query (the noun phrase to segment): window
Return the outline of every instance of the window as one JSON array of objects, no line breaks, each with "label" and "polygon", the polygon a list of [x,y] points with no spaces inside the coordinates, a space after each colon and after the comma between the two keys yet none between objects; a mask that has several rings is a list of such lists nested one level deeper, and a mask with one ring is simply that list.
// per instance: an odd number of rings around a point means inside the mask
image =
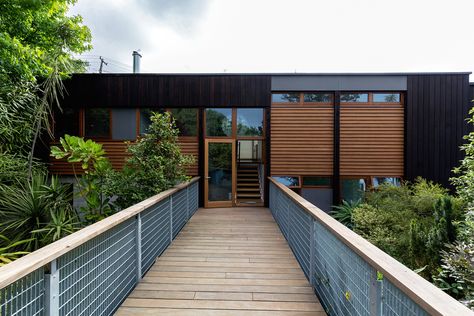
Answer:
[{"label": "window", "polygon": [[206,136],[232,136],[232,109],[226,108],[207,108],[206,111]]},{"label": "window", "polygon": [[305,93],[304,96],[304,102],[311,103],[328,103],[332,102],[332,96],[331,94],[323,93]]},{"label": "window", "polygon": [[197,108],[174,108],[170,110],[170,111],[176,122],[176,126],[180,131],[180,136],[197,136]]},{"label": "window", "polygon": [[328,187],[326,186],[331,186],[331,179],[330,177],[326,177],[308,176],[304,176],[302,182],[303,186],[323,186]]},{"label": "window", "polygon": [[277,103],[299,103],[300,101],[300,94],[298,93],[275,93],[277,94],[272,94],[272,102]]},{"label": "window", "polygon": [[273,178],[280,183],[288,187],[300,187],[300,184],[299,177],[295,176],[275,176],[271,177]]},{"label": "window", "polygon": [[365,179],[363,178],[358,178],[360,179],[354,178],[356,179],[342,179],[341,184],[341,195],[342,199],[348,202],[355,202],[363,199],[365,190],[366,190],[366,186]]},{"label": "window", "polygon": [[151,119],[150,118],[153,112],[163,113],[166,111],[162,108],[153,108],[155,109],[147,108],[144,108],[140,109],[140,135],[147,133],[148,127],[149,127],[151,123]]},{"label": "window", "polygon": [[372,184],[374,188],[376,188],[381,185],[384,184],[388,184],[390,185],[397,186],[397,187],[401,185],[401,179],[397,177],[373,177],[372,180]]},{"label": "window", "polygon": [[398,93],[374,93],[373,96],[373,102],[376,103],[399,103],[400,101],[400,94]]},{"label": "window", "polygon": [[57,140],[67,134],[70,135],[74,135],[79,136],[79,109],[63,108],[62,112],[58,111],[55,116],[54,126],[55,136]]},{"label": "window", "polygon": [[110,110],[107,108],[89,108],[85,110],[85,116],[84,129],[86,137],[109,138],[110,136]]},{"label": "window", "polygon": [[263,136],[263,109],[256,108],[248,109],[243,109],[239,108],[237,111],[237,136]]},{"label": "window", "polygon": [[367,103],[368,101],[368,94],[366,93],[359,94],[351,93],[342,93],[340,97],[341,103]]}]

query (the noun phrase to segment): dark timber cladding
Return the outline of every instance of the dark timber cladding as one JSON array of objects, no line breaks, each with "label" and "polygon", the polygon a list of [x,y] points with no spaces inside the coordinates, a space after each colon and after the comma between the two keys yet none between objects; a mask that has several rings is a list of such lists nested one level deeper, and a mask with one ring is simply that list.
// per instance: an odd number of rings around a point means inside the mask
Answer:
[{"label": "dark timber cladding", "polygon": [[406,157],[405,172],[407,180],[412,180],[419,176],[435,181],[449,187],[449,179],[452,175],[451,170],[458,165],[463,156],[458,147],[464,143],[463,136],[471,129],[466,121],[471,104],[469,100],[470,91],[468,82],[469,74],[452,74],[446,75],[431,74],[427,75],[409,75],[407,79],[406,132]]},{"label": "dark timber cladding", "polygon": [[69,80],[65,81],[68,94],[64,103],[67,107],[266,107],[270,107],[271,75],[195,75],[179,74],[175,75],[139,74],[76,74]]}]

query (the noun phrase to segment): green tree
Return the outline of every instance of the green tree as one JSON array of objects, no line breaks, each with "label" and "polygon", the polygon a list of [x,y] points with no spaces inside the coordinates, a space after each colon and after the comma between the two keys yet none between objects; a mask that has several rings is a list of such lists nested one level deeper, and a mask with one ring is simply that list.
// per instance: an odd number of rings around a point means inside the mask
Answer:
[{"label": "green tree", "polygon": [[176,126],[175,121],[169,112],[159,113],[153,112],[151,118],[151,123],[147,132],[133,143],[129,143],[127,151],[131,154],[121,172],[112,172],[109,177],[108,188],[109,195],[116,195],[117,199],[114,203],[124,208],[141,201],[151,196],[169,188],[187,179],[185,167],[193,162],[193,157],[182,154],[178,142],[178,137],[179,131]]}]

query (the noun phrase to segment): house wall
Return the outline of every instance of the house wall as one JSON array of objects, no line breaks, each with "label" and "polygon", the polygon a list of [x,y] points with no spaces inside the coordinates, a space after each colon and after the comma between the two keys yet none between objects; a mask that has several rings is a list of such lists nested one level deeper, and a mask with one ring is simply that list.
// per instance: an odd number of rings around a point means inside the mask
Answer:
[{"label": "house wall", "polygon": [[[278,175],[317,176],[332,177],[333,199],[338,201],[340,180],[345,177],[370,176],[400,176],[412,181],[417,175],[449,186],[450,171],[463,156],[458,149],[463,142],[462,138],[470,129],[464,120],[470,107],[469,99],[474,97],[474,88],[469,86],[467,73],[449,74],[435,74],[353,75],[349,74],[331,75],[294,75],[244,74],[240,75],[186,74],[181,75],[129,74],[79,74],[66,81],[67,94],[62,103],[63,107],[77,110],[98,107],[112,108],[124,120],[127,108],[146,108],[159,109],[179,107],[199,107],[198,137],[179,139],[184,153],[196,156],[196,163],[187,170],[190,175],[202,175],[204,171],[204,156],[203,110],[209,107],[266,107],[266,136],[265,151],[267,159],[266,174]],[[401,92],[404,98],[402,104],[385,107],[372,106],[351,106],[339,103],[339,94],[350,91],[357,92]],[[276,105],[271,103],[271,92],[297,92],[321,91],[330,92],[335,97],[331,105]],[[112,126],[112,135],[119,135],[117,139],[99,140],[109,154],[114,167],[121,168],[126,156],[122,138],[130,139],[130,132],[136,126],[129,126],[125,136],[120,129],[123,122]],[[72,174],[71,166],[63,162],[52,161],[51,171],[60,174]]]}]

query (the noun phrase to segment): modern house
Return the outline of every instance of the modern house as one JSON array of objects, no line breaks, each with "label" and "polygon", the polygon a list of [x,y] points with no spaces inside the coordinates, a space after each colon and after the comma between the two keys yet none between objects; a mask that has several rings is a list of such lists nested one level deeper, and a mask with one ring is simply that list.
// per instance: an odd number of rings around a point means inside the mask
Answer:
[{"label": "modern house", "polygon": [[[200,204],[208,207],[249,206],[268,205],[268,176],[274,177],[322,209],[327,210],[342,199],[353,200],[359,198],[362,191],[386,182],[397,184],[402,180],[414,180],[418,175],[448,187],[451,171],[463,156],[459,149],[469,128],[466,122],[472,96],[469,84],[469,73],[308,74],[76,74],[66,81],[67,95],[62,103],[63,111],[55,117],[55,134],[57,139],[66,133],[93,139],[103,144],[114,167],[119,168],[124,164],[126,141],[135,140],[137,136],[146,131],[151,111],[171,111],[181,132],[180,141],[183,152],[196,156],[195,164],[187,169],[190,176],[200,176]],[[68,163],[51,159],[50,172],[66,176],[73,173]]]}]

